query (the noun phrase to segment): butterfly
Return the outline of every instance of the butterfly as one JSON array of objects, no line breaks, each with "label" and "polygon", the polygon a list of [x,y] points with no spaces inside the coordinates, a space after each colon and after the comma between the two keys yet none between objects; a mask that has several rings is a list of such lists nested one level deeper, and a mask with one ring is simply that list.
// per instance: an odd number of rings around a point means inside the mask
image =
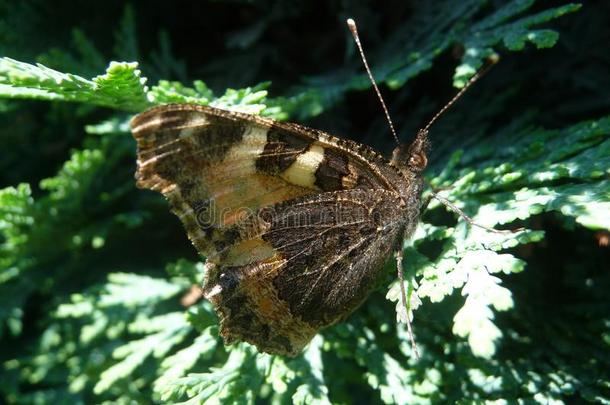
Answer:
[{"label": "butterfly", "polygon": [[393,253],[401,254],[402,242],[413,234],[420,216],[424,183],[422,173],[427,164],[428,130],[421,130],[410,144],[399,145],[389,160],[367,146],[314,129],[252,115],[194,104],[173,104],[153,108],[134,117],[131,122],[132,133],[137,142],[137,186],[161,192],[167,199],[172,212],[179,218],[195,248],[207,258],[203,294],[213,305],[219,317],[220,333],[226,344],[245,340],[266,353],[297,356],[319,330],[343,320],[362,304],[383,276],[382,267]]},{"label": "butterfly", "polygon": [[[386,107],[366,60],[354,20],[348,19],[347,24],[353,36],[369,78],[381,103],[392,133],[398,144],[389,160],[365,145],[297,124],[281,122],[263,117],[194,104],[174,104],[156,107],[134,117],[131,122],[132,133],[137,142],[137,186],[161,192],[168,199],[171,211],[181,220],[192,243],[206,259],[203,295],[212,303],[220,321],[220,334],[226,344],[244,340],[271,354],[297,356],[320,329],[342,321],[361,305],[383,277],[383,265],[393,253],[396,261],[402,303],[414,353],[419,356],[411,328],[402,273],[402,243],[414,233],[422,211],[428,202],[421,199],[424,186],[423,172],[427,165],[429,127],[476,81],[498,60],[495,54],[407,145],[400,143]],[[493,232],[501,232],[478,225],[450,202],[432,192],[439,201],[471,223]]]}]

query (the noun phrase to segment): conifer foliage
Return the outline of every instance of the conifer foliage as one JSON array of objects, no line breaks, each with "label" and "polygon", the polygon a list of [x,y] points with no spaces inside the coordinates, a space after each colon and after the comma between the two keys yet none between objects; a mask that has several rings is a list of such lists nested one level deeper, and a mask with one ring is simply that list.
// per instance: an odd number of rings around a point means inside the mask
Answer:
[{"label": "conifer foliage", "polygon": [[[209,1],[179,6],[158,2],[127,5],[119,1],[67,6],[38,0],[0,5],[0,402],[15,404],[100,403],[346,403],[425,404],[448,403],[610,403],[610,116],[610,59],[608,5],[602,2],[573,3],[526,0],[495,1],[365,2]],[[427,184],[482,225],[506,229],[524,227],[519,233],[497,234],[473,227],[433,200],[414,238],[404,245],[409,304],[420,359],[412,352],[392,263],[387,265],[387,281],[348,321],[322,331],[295,360],[260,353],[246,343],[225,347],[219,339],[217,319],[209,303],[198,299],[193,287],[202,283],[205,258],[198,257],[161,195],[135,188],[135,146],[127,124],[133,114],[163,103],[197,103],[295,121],[361,141],[387,153],[394,145],[344,23],[346,16],[356,19],[376,78],[382,86],[401,137],[406,141],[492,55],[501,55],[501,62],[432,128],[432,166],[427,173]]]}]

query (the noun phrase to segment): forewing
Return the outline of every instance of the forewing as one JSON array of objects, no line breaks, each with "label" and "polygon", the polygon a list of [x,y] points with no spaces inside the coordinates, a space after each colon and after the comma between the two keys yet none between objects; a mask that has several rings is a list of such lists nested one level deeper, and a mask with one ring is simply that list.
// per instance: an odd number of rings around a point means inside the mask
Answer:
[{"label": "forewing", "polygon": [[138,167],[136,175],[138,186],[159,191],[168,198],[171,210],[181,219],[191,240],[202,254],[210,256],[216,253],[224,238],[223,229],[237,222],[262,208],[298,197],[322,192],[356,188],[369,189],[392,189],[400,179],[393,179],[394,173],[384,173],[387,162],[379,155],[365,146],[333,137],[320,131],[250,115],[196,105],[181,104],[156,107],[135,117],[130,124],[138,146]]},{"label": "forewing", "polygon": [[210,263],[204,294],[214,304],[221,321],[221,333],[227,342],[242,340],[255,344],[260,350],[276,354],[295,355],[306,345],[319,329],[341,320],[358,307],[378,283],[380,269],[398,243],[403,229],[401,222],[401,200],[395,193],[384,190],[371,190],[353,189],[302,197],[264,209],[225,230],[231,235],[231,240]]}]

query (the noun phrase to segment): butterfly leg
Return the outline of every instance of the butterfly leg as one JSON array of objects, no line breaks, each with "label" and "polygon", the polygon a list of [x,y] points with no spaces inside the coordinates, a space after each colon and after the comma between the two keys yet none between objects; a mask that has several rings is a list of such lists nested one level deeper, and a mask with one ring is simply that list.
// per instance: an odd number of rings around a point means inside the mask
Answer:
[{"label": "butterfly leg", "polygon": [[399,281],[400,292],[401,296],[401,303],[405,311],[405,315],[404,319],[407,326],[408,332],[412,347],[414,353],[417,359],[421,358],[415,341],[411,322],[410,311],[410,307],[407,303],[406,291],[405,291],[403,271],[402,265],[403,259],[403,251],[401,246],[395,253],[396,262],[397,268],[397,273]]},{"label": "butterfly leg", "polygon": [[426,204],[429,203],[429,199],[434,198],[451,210],[460,216],[468,223],[473,226],[475,226],[485,230],[489,232],[503,234],[508,234],[520,232],[524,230],[524,228],[518,228],[514,230],[499,230],[482,225],[475,222],[472,218],[467,215],[459,208],[451,202],[433,191],[431,191],[431,194]]},{"label": "butterfly leg", "polygon": [[421,203],[420,208],[420,213],[424,213],[427,208],[427,207],[431,201],[439,192],[449,190],[454,187],[449,186],[437,188],[433,187],[427,182],[424,183],[430,188],[431,192],[431,194],[427,196],[426,197]]},{"label": "butterfly leg", "polygon": [[422,201],[420,207],[420,213],[422,214],[426,211],[427,207],[431,201],[433,197],[433,195],[429,195],[423,200]]}]

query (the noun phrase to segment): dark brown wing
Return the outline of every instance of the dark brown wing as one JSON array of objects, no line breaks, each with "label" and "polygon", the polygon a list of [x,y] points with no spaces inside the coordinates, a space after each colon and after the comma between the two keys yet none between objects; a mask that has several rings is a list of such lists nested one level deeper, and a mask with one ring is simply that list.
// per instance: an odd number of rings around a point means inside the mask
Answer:
[{"label": "dark brown wing", "polygon": [[404,226],[400,197],[391,191],[354,189],[302,197],[264,209],[237,223],[225,231],[232,239],[220,254],[209,260],[205,295],[214,305],[220,317],[222,335],[228,344],[236,340],[248,341],[263,351],[276,354],[297,355],[319,329],[343,319],[359,306],[378,283],[380,269],[402,237]]},{"label": "dark brown wing", "polygon": [[159,191],[168,198],[172,210],[182,221],[192,242],[203,255],[210,256],[217,252],[216,242],[223,238],[223,229],[261,208],[302,196],[337,190],[358,188],[395,190],[404,180],[386,160],[368,147],[334,137],[320,131],[250,115],[203,106],[182,104],[157,107],[136,116],[130,124],[138,146],[138,167],[136,176],[138,186]]}]

